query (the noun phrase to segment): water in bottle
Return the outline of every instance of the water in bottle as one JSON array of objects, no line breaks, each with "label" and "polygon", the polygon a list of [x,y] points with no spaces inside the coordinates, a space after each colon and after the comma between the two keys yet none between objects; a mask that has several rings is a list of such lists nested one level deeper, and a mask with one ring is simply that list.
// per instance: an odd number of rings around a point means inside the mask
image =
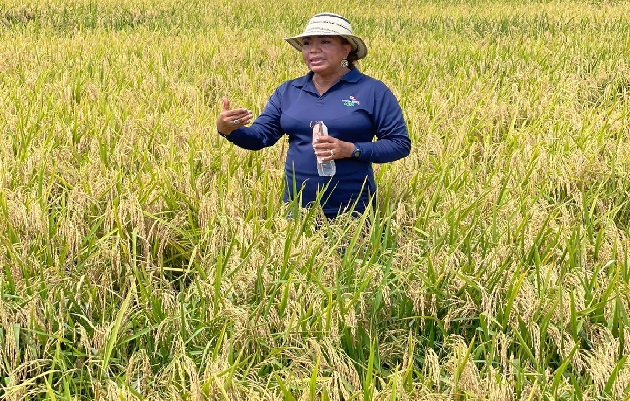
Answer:
[{"label": "water in bottle", "polygon": [[[322,161],[320,157],[317,157],[317,168],[319,176],[333,176],[336,172],[336,168],[334,160],[326,161]],[[326,126],[323,121],[317,121],[312,124],[313,130],[313,145],[317,142],[320,136],[328,135],[328,130]]]}]

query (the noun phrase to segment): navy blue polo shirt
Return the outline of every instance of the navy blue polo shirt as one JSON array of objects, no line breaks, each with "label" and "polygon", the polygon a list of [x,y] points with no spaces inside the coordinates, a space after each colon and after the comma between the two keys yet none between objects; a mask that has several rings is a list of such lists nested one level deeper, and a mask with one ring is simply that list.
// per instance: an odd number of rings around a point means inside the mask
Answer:
[{"label": "navy blue polo shirt", "polygon": [[[285,165],[285,186],[284,201],[288,202],[300,194],[302,206],[309,207],[317,198],[317,192],[324,191],[320,202],[326,217],[334,217],[350,208],[362,213],[377,190],[371,163],[391,162],[407,156],[410,152],[411,143],[401,109],[396,98],[385,84],[360,72],[355,68],[346,74],[321,97],[312,83],[312,71],[302,77],[285,82],[275,90],[262,113],[257,117],[250,127],[241,127],[225,137],[237,146],[255,151],[272,145],[287,134],[289,145]],[[322,121],[327,125],[329,134],[343,141],[355,143],[361,148],[360,158],[335,159],[336,173],[332,178],[318,176],[316,159],[312,145],[312,129],[310,124],[314,121]]]}]

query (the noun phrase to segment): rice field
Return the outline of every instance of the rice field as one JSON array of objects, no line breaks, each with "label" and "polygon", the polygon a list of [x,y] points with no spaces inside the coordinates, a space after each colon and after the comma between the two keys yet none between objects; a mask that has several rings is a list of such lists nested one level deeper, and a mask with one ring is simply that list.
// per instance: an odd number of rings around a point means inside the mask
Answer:
[{"label": "rice field", "polygon": [[[0,399],[20,400],[630,400],[630,146],[630,1],[438,1],[288,2],[278,5],[258,0],[207,1],[143,0],[2,0],[0,10]],[[215,127],[222,95],[258,114],[277,85],[306,72],[299,54],[281,39],[301,32],[309,16],[326,10],[347,16],[370,50],[358,68],[390,86],[403,107],[413,145],[410,157],[376,167],[379,206],[361,218],[322,222],[319,209],[300,210],[291,221],[281,200],[285,143],[257,152],[241,151],[217,135]]]}]

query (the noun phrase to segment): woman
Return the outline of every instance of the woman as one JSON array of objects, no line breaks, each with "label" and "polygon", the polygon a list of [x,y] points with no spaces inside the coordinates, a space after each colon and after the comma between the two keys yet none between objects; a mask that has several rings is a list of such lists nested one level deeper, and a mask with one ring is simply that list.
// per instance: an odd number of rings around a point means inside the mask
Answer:
[{"label": "woman", "polygon": [[[382,82],[359,72],[354,63],[367,55],[367,48],[362,39],[352,34],[351,23],[341,16],[329,13],[320,13],[311,18],[302,34],[284,40],[302,52],[303,59],[310,71],[305,76],[285,82],[276,89],[262,113],[249,128],[245,126],[252,120],[252,113],[244,108],[230,109],[228,98],[223,98],[223,109],[217,120],[217,131],[234,144],[246,149],[257,150],[273,145],[284,135],[288,135],[289,147],[285,164],[285,203],[301,196],[301,205],[308,208],[318,199],[326,217],[332,218],[349,210],[362,213],[374,198],[376,187],[371,163],[391,162],[409,155],[411,144],[400,106],[393,94]],[[324,162],[334,160],[337,172],[331,177],[318,175],[317,159]],[[329,133],[313,143],[313,122],[324,121]]]}]

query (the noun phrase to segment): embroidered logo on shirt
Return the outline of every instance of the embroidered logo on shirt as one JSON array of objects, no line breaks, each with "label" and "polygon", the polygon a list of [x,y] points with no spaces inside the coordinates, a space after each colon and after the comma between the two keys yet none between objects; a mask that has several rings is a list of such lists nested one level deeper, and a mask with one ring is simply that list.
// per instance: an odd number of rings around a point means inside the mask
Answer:
[{"label": "embroidered logo on shirt", "polygon": [[357,105],[360,105],[360,102],[353,96],[349,96],[349,99],[346,99],[342,100],[343,104],[348,107],[353,107]]}]

